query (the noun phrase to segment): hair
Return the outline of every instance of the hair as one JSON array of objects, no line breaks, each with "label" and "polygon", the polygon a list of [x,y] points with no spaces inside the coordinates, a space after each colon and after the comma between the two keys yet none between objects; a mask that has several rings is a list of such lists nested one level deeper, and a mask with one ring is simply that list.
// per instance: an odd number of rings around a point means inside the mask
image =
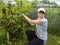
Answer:
[{"label": "hair", "polygon": [[46,13],[44,11],[40,11],[37,13],[41,13],[40,12],[44,14]]}]

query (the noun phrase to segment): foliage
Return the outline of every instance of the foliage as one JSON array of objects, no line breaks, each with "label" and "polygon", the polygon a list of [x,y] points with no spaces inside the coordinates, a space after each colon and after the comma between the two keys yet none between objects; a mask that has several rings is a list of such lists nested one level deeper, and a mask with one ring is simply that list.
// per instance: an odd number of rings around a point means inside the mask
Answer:
[{"label": "foliage", "polygon": [[[13,6],[10,6],[11,8],[8,8],[9,6],[4,6],[4,5],[0,4],[0,10],[2,11],[0,12],[0,45],[25,45],[25,43],[27,43],[27,38],[26,38],[25,32],[27,28],[31,27],[30,29],[35,29],[35,27],[31,26],[26,22],[26,20],[21,16],[22,13],[24,13],[25,15],[29,16],[31,19],[36,19],[37,18],[37,10],[38,10],[38,7],[37,8],[35,2],[28,2],[28,0],[25,1],[22,1],[22,2],[21,1],[20,2],[18,0],[16,0],[17,1],[17,4]],[[48,41],[47,41],[47,45],[60,45],[60,35],[59,35],[60,34],[60,8],[46,8],[46,14],[45,15],[48,20]],[[9,38],[10,38],[10,42],[8,42],[7,35],[6,34],[7,32],[9,32]],[[6,10],[6,11],[3,11]],[[6,12],[4,13],[4,12]],[[21,3],[20,3],[21,2]]]},{"label": "foliage", "polygon": [[[23,4],[20,4],[20,2],[17,2],[17,4],[12,6],[9,2],[9,5],[4,6],[2,3],[2,8],[0,9],[2,9],[0,13],[0,26],[1,26],[3,30],[6,30],[2,32],[5,32],[1,34],[6,34],[3,36],[1,35],[0,39],[1,37],[5,37],[1,39],[0,41],[1,41],[1,42],[0,43],[4,45],[3,43],[7,44],[8,45],[9,44],[14,45],[11,43],[13,43],[17,42],[15,43],[20,42],[18,44],[22,42],[18,40],[24,39],[24,35],[25,35],[23,30],[27,29],[26,28],[26,24],[25,21],[26,23],[25,19],[20,15],[23,13],[28,16],[28,15],[32,10],[33,9],[31,5],[33,4],[29,3],[31,4],[27,4],[30,2],[25,3],[27,2],[25,0]],[[9,34],[9,40],[12,42],[8,42],[7,35],[6,36],[7,31]],[[3,42],[1,40],[3,39],[6,39],[4,41],[6,42]],[[22,3],[22,2],[21,1],[21,3]],[[23,44],[24,44],[24,43],[23,42]]]}]

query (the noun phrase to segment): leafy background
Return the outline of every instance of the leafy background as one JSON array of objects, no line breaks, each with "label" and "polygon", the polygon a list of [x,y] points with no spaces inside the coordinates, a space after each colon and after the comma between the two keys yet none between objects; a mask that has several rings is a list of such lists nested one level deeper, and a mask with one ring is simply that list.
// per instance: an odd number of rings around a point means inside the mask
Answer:
[{"label": "leafy background", "polygon": [[[21,15],[23,13],[32,19],[36,19],[37,17],[37,11],[39,7],[35,6],[38,4],[34,1],[30,2],[27,0],[22,2],[21,0],[20,1],[16,0],[14,0],[18,3],[17,4],[13,6],[9,5],[5,6],[7,5],[4,5],[4,3],[1,3],[0,6],[0,11],[1,9],[0,14],[0,45],[27,45],[28,39],[27,41],[27,36],[26,38],[25,32],[27,29],[31,29],[36,31],[36,30],[35,26],[32,26],[28,23],[27,22]],[[60,32],[60,8],[46,8],[46,12],[45,16],[48,20],[48,37],[47,44],[45,45],[60,45],[60,34],[59,36]],[[46,2],[45,1],[45,3],[46,3]],[[8,34],[8,35],[7,36],[7,34]],[[7,38],[8,37],[10,38]],[[8,39],[9,39],[9,40],[8,41]]]}]

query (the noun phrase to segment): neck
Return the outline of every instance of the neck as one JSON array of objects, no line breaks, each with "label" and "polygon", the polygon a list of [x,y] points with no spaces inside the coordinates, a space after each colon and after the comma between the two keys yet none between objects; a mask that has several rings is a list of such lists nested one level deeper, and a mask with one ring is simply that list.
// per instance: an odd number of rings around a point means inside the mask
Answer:
[{"label": "neck", "polygon": [[39,19],[43,19],[45,17],[38,17]]}]

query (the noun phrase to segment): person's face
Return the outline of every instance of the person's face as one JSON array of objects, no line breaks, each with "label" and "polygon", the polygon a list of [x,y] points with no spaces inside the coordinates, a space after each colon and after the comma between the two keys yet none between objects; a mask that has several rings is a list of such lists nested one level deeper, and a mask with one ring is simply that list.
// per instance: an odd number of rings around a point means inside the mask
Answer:
[{"label": "person's face", "polygon": [[43,18],[44,17],[44,13],[40,12],[38,12],[38,17]]}]

